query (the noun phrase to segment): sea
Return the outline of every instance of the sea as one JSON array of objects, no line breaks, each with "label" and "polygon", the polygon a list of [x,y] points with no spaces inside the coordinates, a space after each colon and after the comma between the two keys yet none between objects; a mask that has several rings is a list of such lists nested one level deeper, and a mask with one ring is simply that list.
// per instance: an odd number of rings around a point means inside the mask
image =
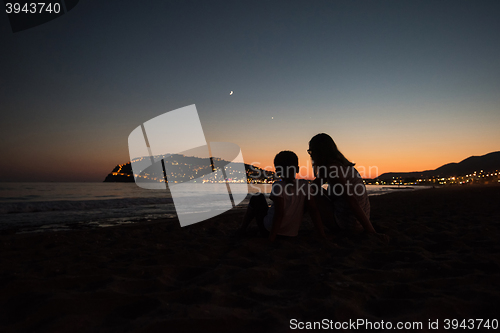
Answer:
[{"label": "sea", "polygon": [[[49,182],[25,183],[5,182],[0,184],[0,231],[13,230],[18,233],[70,230],[78,228],[96,228],[120,225],[165,218],[176,218],[176,211],[169,190],[153,190],[140,188],[134,183],[65,183]],[[237,206],[241,208],[248,204],[250,194],[263,193],[268,197],[271,190],[271,184],[249,184],[248,189],[249,195]],[[388,186],[366,185],[368,195],[379,195],[400,190],[413,190],[394,186]],[[206,195],[203,190],[203,184],[199,184],[183,195],[189,196]],[[222,192],[214,195],[228,195]]]}]

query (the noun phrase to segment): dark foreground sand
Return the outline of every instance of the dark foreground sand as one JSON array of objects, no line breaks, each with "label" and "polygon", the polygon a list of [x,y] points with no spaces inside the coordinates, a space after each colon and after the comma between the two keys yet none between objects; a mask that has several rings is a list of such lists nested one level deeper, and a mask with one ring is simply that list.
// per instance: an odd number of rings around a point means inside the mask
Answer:
[{"label": "dark foreground sand", "polygon": [[0,332],[230,332],[288,331],[291,319],[309,321],[326,319],[346,321],[364,318],[374,321],[421,321],[426,332],[429,320],[438,320],[442,332],[445,319],[481,318],[500,319],[500,289],[500,187],[473,187],[469,186],[390,194],[372,198],[372,221],[378,230],[384,231],[393,238],[389,246],[372,237],[338,235],[335,241],[339,247],[319,240],[307,220],[298,238],[271,243],[257,236],[255,227],[244,240],[231,237],[241,220],[243,210],[235,210],[205,222],[182,229],[176,221],[166,220],[104,229],[0,236]]}]

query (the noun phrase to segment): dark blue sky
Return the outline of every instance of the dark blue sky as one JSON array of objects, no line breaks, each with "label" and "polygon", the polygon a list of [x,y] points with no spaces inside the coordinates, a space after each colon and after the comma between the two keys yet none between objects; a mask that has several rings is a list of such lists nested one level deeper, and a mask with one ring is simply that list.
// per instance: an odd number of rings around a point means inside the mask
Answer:
[{"label": "dark blue sky", "polygon": [[135,1],[81,1],[73,10],[53,21],[18,33],[11,32],[6,13],[0,16],[0,106],[2,113],[0,133],[2,157],[1,180],[78,180],[101,181],[114,165],[128,161],[127,137],[141,123],[162,113],[195,103],[208,141],[228,141],[240,144],[245,161],[271,165],[274,154],[283,149],[296,150],[303,166],[307,161],[307,142],[315,133],[324,132],[331,134],[347,157],[364,166],[378,166],[380,172],[430,169],[471,156],[499,150],[500,92],[500,1],[160,1],[148,4]]}]

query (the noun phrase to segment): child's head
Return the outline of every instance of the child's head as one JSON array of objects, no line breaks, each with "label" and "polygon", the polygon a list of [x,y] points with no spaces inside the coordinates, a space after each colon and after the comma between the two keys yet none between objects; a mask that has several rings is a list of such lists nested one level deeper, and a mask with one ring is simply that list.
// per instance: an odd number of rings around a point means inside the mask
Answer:
[{"label": "child's head", "polygon": [[274,159],[274,163],[276,171],[277,176],[281,178],[295,178],[296,172],[297,174],[299,170],[298,161],[298,157],[294,152],[290,151],[282,151],[276,155]]}]

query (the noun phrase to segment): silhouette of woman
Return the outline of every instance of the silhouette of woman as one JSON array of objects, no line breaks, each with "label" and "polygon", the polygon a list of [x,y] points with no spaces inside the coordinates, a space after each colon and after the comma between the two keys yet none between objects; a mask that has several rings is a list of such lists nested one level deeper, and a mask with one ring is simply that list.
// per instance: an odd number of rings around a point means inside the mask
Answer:
[{"label": "silhouette of woman", "polygon": [[[308,152],[311,156],[315,178],[313,185],[316,189],[316,202],[322,218],[323,223],[330,229],[339,229],[351,231],[355,233],[365,232],[377,235],[383,241],[388,242],[390,238],[386,235],[377,233],[370,222],[370,205],[366,188],[360,175],[354,167],[354,163],[350,162],[338,149],[333,139],[328,135],[324,133],[316,134],[310,141]],[[326,183],[328,186],[326,190],[323,188]]]}]

